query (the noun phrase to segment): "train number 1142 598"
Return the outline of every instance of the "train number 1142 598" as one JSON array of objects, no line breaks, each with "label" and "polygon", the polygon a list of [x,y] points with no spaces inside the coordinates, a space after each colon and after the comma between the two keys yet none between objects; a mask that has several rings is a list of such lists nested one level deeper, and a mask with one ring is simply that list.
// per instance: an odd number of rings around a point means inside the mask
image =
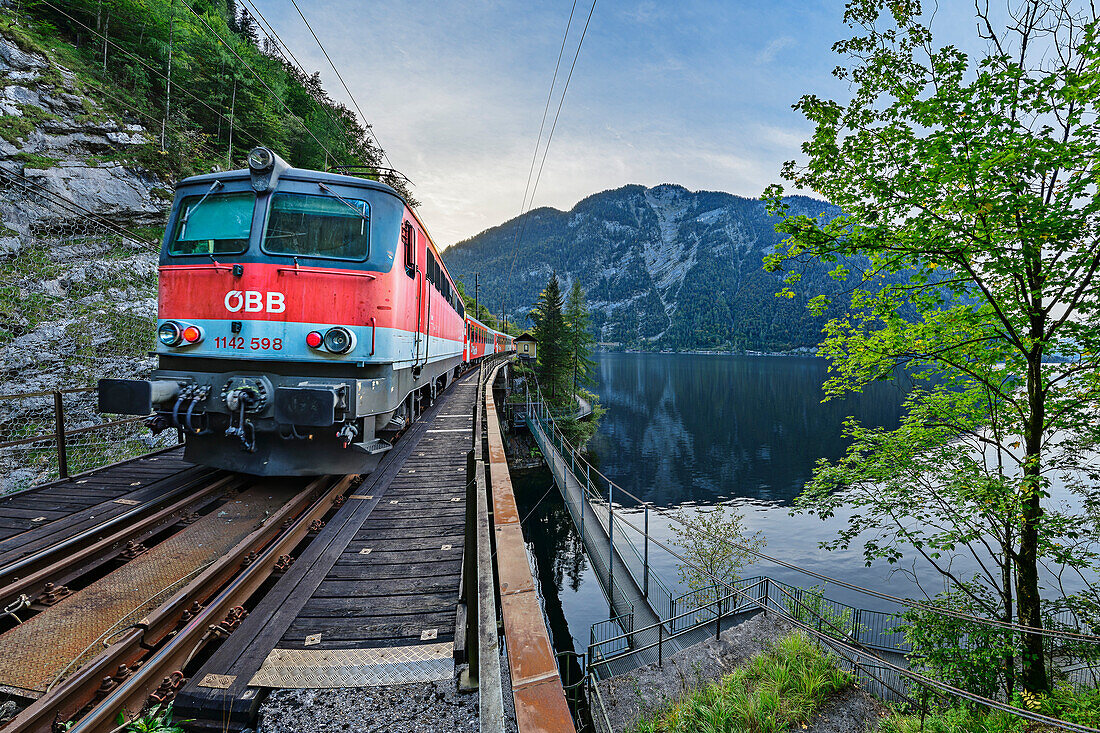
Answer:
[{"label": "train number 1142 598", "polygon": [[235,337],[215,337],[214,342],[215,348],[259,350],[281,350],[283,344],[282,339],[276,338],[262,338],[254,337],[247,341],[244,337],[237,336]]}]

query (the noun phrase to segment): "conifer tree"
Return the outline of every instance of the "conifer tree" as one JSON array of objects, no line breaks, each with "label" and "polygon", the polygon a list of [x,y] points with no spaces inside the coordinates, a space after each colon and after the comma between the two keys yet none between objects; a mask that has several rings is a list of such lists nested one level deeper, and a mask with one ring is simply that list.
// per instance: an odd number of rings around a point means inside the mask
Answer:
[{"label": "conifer tree", "polygon": [[591,318],[580,283],[575,279],[565,306],[564,317],[566,328],[567,360],[571,378],[571,393],[576,396],[581,386],[593,385],[593,374],[595,363],[591,357],[595,338],[590,332]]},{"label": "conifer tree", "polygon": [[563,313],[563,300],[557,275],[553,273],[529,316],[534,324],[533,334],[537,341],[537,356],[539,376],[547,396],[551,399],[559,399],[568,392],[567,335]]}]

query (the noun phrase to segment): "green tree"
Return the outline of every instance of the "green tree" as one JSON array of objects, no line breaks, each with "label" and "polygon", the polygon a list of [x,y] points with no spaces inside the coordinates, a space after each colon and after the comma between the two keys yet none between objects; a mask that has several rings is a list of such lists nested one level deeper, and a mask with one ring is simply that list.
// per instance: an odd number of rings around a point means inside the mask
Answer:
[{"label": "green tree", "polygon": [[567,397],[571,400],[571,396],[568,390],[569,378],[567,355],[567,333],[563,313],[563,300],[557,275],[553,273],[530,314],[530,318],[534,324],[533,334],[537,342],[537,352],[538,374],[545,395],[553,401],[560,402]]},{"label": "green tree", "polygon": [[[787,216],[779,228],[790,238],[766,261],[770,270],[787,269],[789,284],[797,281],[800,261],[830,262],[838,279],[855,274],[850,315],[828,322],[823,349],[831,361],[828,395],[855,390],[902,367],[930,381],[910,395],[902,425],[892,432],[849,425],[853,445],[841,462],[821,465],[801,498],[801,507],[826,517],[845,504],[855,506],[832,548],[862,540],[867,562],[917,552],[965,594],[971,579],[954,576],[950,558],[968,551],[981,569],[974,580],[993,591],[993,602],[976,593],[969,599],[992,616],[1041,628],[1040,563],[1053,563],[1081,570],[1095,561],[1088,513],[1066,511],[1048,501],[1051,475],[1056,475],[1090,507],[1100,498],[1086,449],[1096,445],[1095,423],[1100,393],[1100,286],[1100,197],[1096,196],[1100,142],[1100,56],[1095,9],[1076,11],[1061,2],[1026,0],[1011,10],[1007,28],[999,28],[979,2],[976,14],[983,52],[974,58],[952,46],[937,47],[918,2],[853,1],[844,16],[857,35],[833,47],[852,62],[834,73],[853,88],[848,104],[806,95],[795,105],[816,127],[802,148],[808,160],[784,164],[783,177],[803,189],[817,191],[847,214],[827,223],[808,216]],[[1019,645],[1024,688],[1035,693],[1049,688],[1042,635],[1025,633]],[[774,213],[786,213],[781,186],[764,192]],[[819,312],[830,303],[821,295],[810,302]]]},{"label": "green tree", "polygon": [[575,279],[565,305],[564,316],[566,331],[567,357],[568,367],[571,373],[571,393],[576,396],[582,386],[591,386],[594,382],[593,372],[596,364],[591,357],[595,339],[591,332],[591,318],[580,283]]},{"label": "green tree", "polygon": [[712,509],[690,512],[680,509],[675,514],[676,521],[670,525],[676,537],[675,543],[683,549],[685,558],[690,564],[681,564],[678,569],[680,578],[691,590],[699,592],[696,599],[700,606],[730,594],[728,587],[740,578],[741,571],[753,558],[752,551],[759,551],[767,544],[762,532],[748,533],[744,523],[744,516],[735,509],[726,505],[718,505]]},{"label": "green tree", "polygon": [[[20,40],[43,52],[74,73],[75,92],[102,98],[104,108],[126,122],[138,121],[157,136],[157,144],[130,151],[138,164],[169,179],[207,171],[213,166],[242,165],[247,151],[258,144],[270,147],[297,167],[323,169],[330,165],[344,164],[378,168],[383,158],[364,121],[327,95],[317,74],[308,75],[277,54],[263,52],[259,46],[275,51],[276,45],[260,42],[257,20],[231,0],[69,0],[65,2],[24,2],[18,8],[24,16],[16,24],[11,8],[0,9],[0,26]],[[378,177],[409,196],[404,180],[380,172]]]}]

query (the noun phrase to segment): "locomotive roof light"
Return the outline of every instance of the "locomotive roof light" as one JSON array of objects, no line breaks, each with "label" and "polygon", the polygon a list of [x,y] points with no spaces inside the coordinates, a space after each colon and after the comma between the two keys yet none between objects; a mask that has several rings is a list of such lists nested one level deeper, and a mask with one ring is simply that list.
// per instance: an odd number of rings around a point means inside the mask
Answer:
[{"label": "locomotive roof light", "polygon": [[182,330],[177,322],[171,321],[166,321],[158,327],[158,338],[161,343],[167,346],[177,346],[182,342],[183,336]]},{"label": "locomotive roof light", "polygon": [[251,170],[261,172],[274,166],[274,154],[269,149],[262,147],[258,147],[249,152],[248,158],[248,165]]},{"label": "locomotive roof light", "polygon": [[249,152],[247,161],[251,178],[252,188],[257,192],[262,192],[270,190],[275,186],[279,175],[290,167],[285,161],[268,148],[264,147],[258,147]]},{"label": "locomotive roof light", "polygon": [[350,352],[355,346],[355,334],[343,327],[338,327],[329,328],[324,335],[324,345],[327,350],[333,353],[340,354],[344,354]]}]

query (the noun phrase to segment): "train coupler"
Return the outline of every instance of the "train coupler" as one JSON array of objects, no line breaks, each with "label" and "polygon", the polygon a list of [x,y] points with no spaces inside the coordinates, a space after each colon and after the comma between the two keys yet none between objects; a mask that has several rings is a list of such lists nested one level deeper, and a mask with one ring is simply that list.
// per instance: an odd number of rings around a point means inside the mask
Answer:
[{"label": "train coupler", "polygon": [[236,413],[230,413],[230,425],[225,432],[226,437],[235,437],[240,440],[244,451],[250,453],[255,452],[256,447],[255,436],[255,426],[246,416],[246,411],[252,402],[252,398],[247,392],[237,398],[236,405],[238,409]]}]

